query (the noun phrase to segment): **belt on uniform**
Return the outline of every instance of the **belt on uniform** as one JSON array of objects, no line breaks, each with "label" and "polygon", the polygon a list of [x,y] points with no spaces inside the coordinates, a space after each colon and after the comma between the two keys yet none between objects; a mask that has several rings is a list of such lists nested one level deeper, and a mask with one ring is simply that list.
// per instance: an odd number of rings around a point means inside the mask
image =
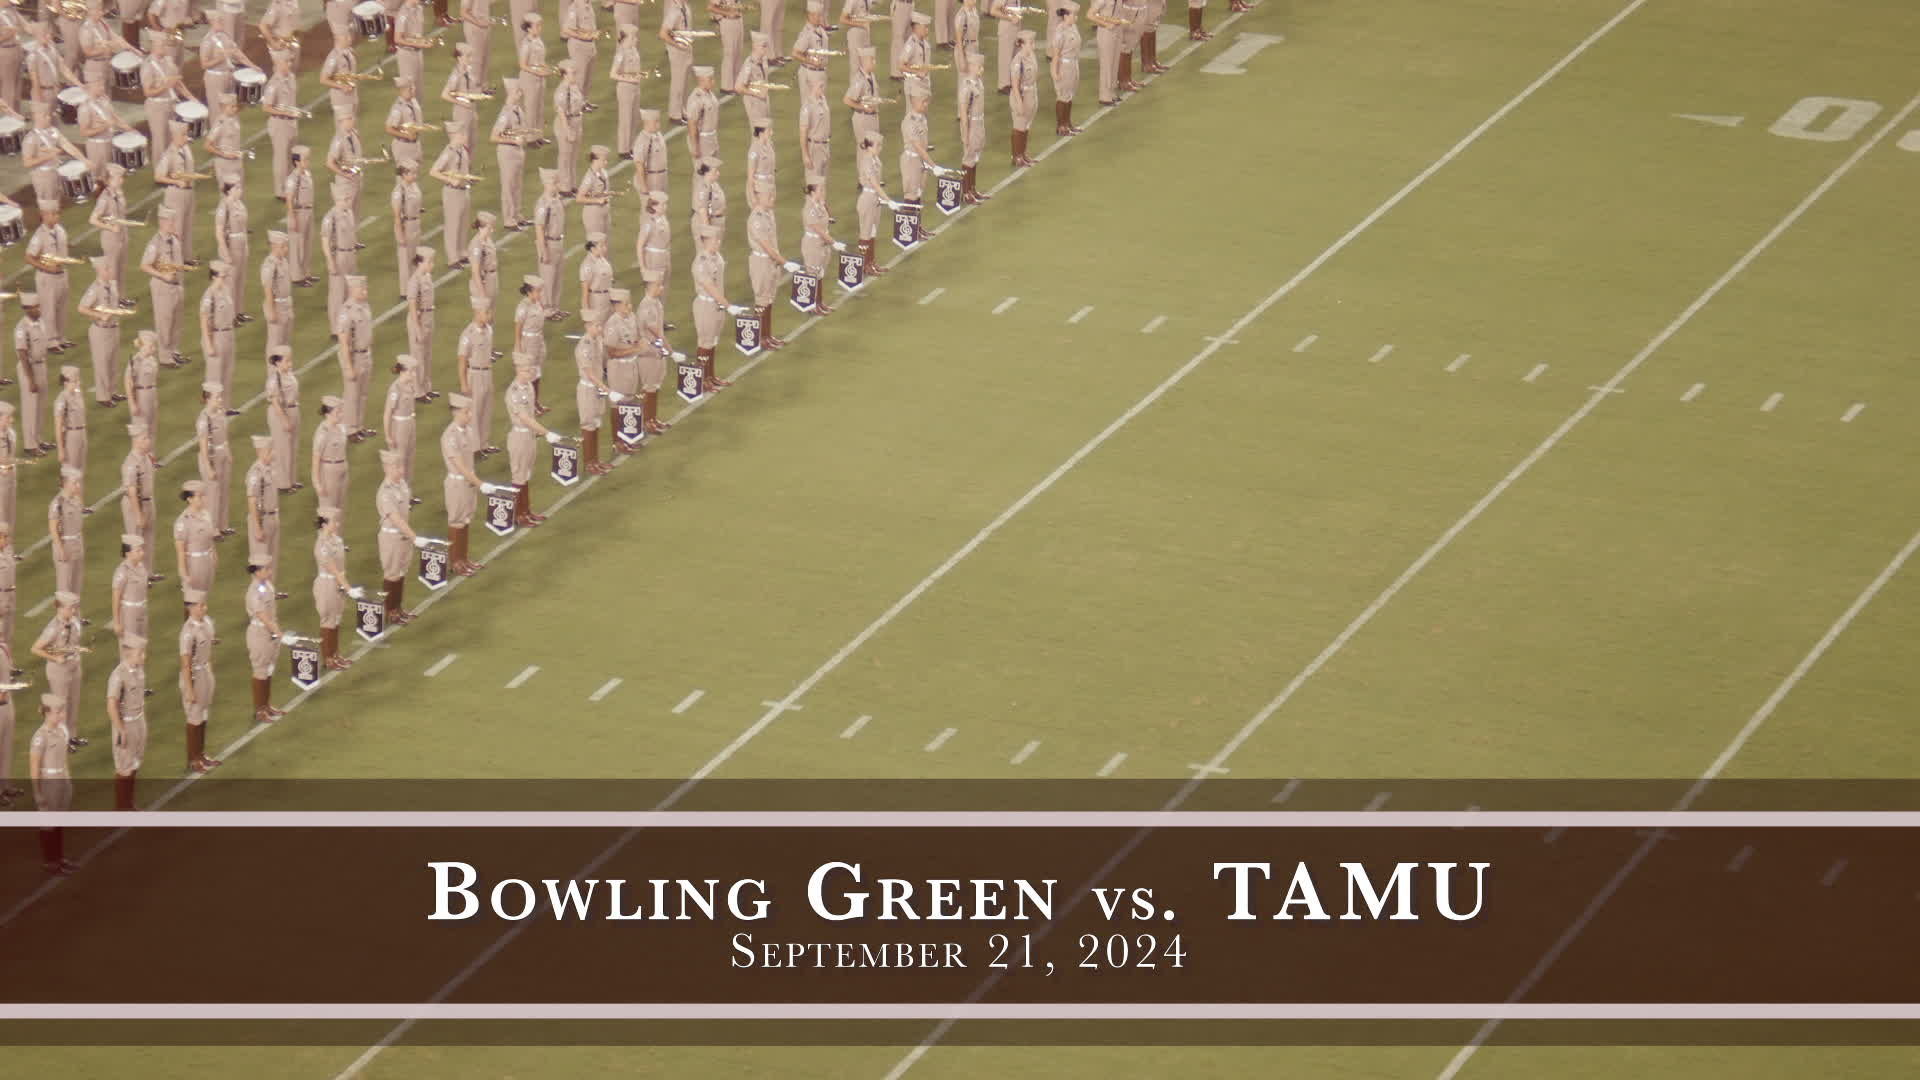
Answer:
[{"label": "belt on uniform", "polygon": [[664,247],[644,246],[642,250],[649,252],[663,253],[664,254],[670,253],[670,248]]},{"label": "belt on uniform", "polygon": [[210,550],[205,551],[191,551],[187,552],[187,557],[192,558],[206,557],[211,556],[216,553]]},{"label": "belt on uniform", "polygon": [[531,428],[519,426],[514,426],[509,429],[513,434],[532,434],[532,429]]},{"label": "belt on uniform", "polygon": [[143,608],[147,606],[147,601],[143,600],[138,601],[122,599],[121,607],[138,607]]},{"label": "belt on uniform", "polygon": [[62,534],[61,539],[64,540],[69,540],[76,541],[81,539],[81,536],[77,534]]},{"label": "belt on uniform", "polygon": [[470,373],[490,373],[492,367],[488,366],[478,366],[469,364],[468,369]]},{"label": "belt on uniform", "polygon": [[136,391],[144,391],[157,389],[155,385],[136,385],[132,388]]},{"label": "belt on uniform", "polygon": [[322,459],[321,464],[345,464],[345,459]]},{"label": "belt on uniform", "polygon": [[135,721],[144,721],[144,713],[137,713],[135,714],[123,714],[122,719],[123,724]]},{"label": "belt on uniform", "polygon": [[383,525],[379,531],[384,534],[401,535],[400,530],[392,527]]},{"label": "belt on uniform", "polygon": [[396,414],[392,419],[396,421],[412,421],[414,418],[414,414],[398,415]]}]

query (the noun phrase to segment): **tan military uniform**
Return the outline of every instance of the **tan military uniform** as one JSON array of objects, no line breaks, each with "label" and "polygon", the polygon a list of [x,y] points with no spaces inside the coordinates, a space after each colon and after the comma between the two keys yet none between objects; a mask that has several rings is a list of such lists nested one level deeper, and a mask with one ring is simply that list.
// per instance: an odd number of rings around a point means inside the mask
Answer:
[{"label": "tan military uniform", "polygon": [[[410,99],[396,96],[389,108],[386,118],[386,126],[398,128],[408,124],[420,124],[424,122],[424,116],[418,97]],[[395,165],[408,164],[419,166],[423,160],[423,152],[420,141],[420,135],[410,136],[391,136],[391,155]],[[417,78],[414,85],[419,85]]]},{"label": "tan military uniform", "polygon": [[312,174],[303,167],[289,172],[283,191],[287,208],[286,230],[289,240],[289,256],[295,280],[303,281],[312,277],[311,253],[314,239],[314,188]]},{"label": "tan military uniform", "polygon": [[[568,56],[573,66],[573,80],[583,95],[590,87],[591,72],[595,64],[597,49],[595,42],[568,35],[565,39]],[[560,16],[560,26],[563,32],[571,30],[590,35],[596,32],[595,15],[591,0],[562,0]]]},{"label": "tan military uniform", "polygon": [[423,192],[417,181],[409,183],[397,177],[389,198],[396,255],[403,268],[410,262],[415,248],[420,246],[421,224],[424,206]]},{"label": "tan military uniform", "polygon": [[561,197],[543,194],[535,208],[535,219],[538,229],[536,255],[544,296],[550,306],[558,308],[562,300],[559,290],[561,268],[564,257],[566,221],[565,204]]},{"label": "tan military uniform", "polygon": [[231,310],[237,314],[245,310],[244,300],[247,269],[250,265],[249,212],[244,199],[223,199],[216,206],[213,223],[219,257],[228,263],[227,283],[229,288]]},{"label": "tan military uniform", "polygon": [[63,466],[85,470],[88,442],[88,429],[85,400],[76,381],[69,385],[55,397],[53,405],[53,420],[58,437],[59,460]]},{"label": "tan military uniform", "polygon": [[[162,205],[172,210],[182,225],[180,236],[182,256],[189,262],[195,258],[194,229],[197,193],[194,180],[180,184],[168,184],[162,194]],[[166,176],[184,180],[197,170],[191,143],[182,143],[160,151],[154,170],[156,177]]]},{"label": "tan military uniform", "polygon": [[[111,261],[114,278],[124,284],[126,280],[126,255],[128,235],[126,226],[108,224],[103,221],[97,228],[103,254]],[[127,219],[128,215],[124,188],[116,189],[103,185],[95,195],[92,217],[96,220],[111,218]]]},{"label": "tan military uniform", "polygon": [[199,461],[200,477],[208,486],[206,507],[217,531],[224,533],[230,529],[230,480],[232,461],[227,419],[223,408],[204,408],[195,419],[195,436],[201,447]]},{"label": "tan military uniform", "polygon": [[[118,710],[121,725],[113,741],[112,754],[115,773],[128,776],[141,768],[149,739],[148,725],[144,714],[146,675],[144,667],[133,667],[123,662],[115,666],[110,675],[107,686],[107,698]],[[142,630],[135,633],[144,638],[145,634]]]},{"label": "tan military uniform", "polygon": [[464,528],[470,524],[477,509],[478,492],[466,479],[466,474],[473,471],[474,456],[480,446],[473,427],[453,422],[442,433],[440,444],[444,467],[443,495],[450,529]]},{"label": "tan military uniform", "polygon": [[764,309],[774,302],[783,267],[765,252],[769,249],[778,249],[777,225],[772,210],[756,208],[748,216],[747,233],[750,252],[748,264],[749,278],[754,295],[756,308]]},{"label": "tan military uniform", "polygon": [[640,266],[646,270],[656,270],[670,278],[671,262],[671,226],[666,214],[649,212],[643,215],[639,233],[636,239],[636,252]]},{"label": "tan military uniform", "polygon": [[[443,212],[443,241],[447,262],[451,265],[465,259],[471,235],[471,196],[469,188],[443,182],[441,188]],[[471,153],[468,148],[449,143],[437,157],[431,171],[447,174],[473,175]]]},{"label": "tan military uniform", "polygon": [[410,485],[412,479],[416,445],[416,397],[418,392],[412,373],[404,370],[393,377],[383,403],[382,430],[389,447],[401,455],[402,474]]},{"label": "tan military uniform", "polygon": [[212,661],[213,640],[215,633],[213,620],[209,617],[184,620],[179,637],[179,655],[185,659],[187,669],[180,675],[180,686],[187,723],[192,726],[204,726],[209,718],[216,684]]},{"label": "tan military uniform", "polygon": [[511,227],[526,219],[522,211],[522,193],[526,152],[525,148],[526,138],[510,138],[511,132],[528,130],[523,108],[510,103],[500,109],[491,134],[496,139],[510,139],[496,144],[497,159],[500,172],[501,222],[502,227]]},{"label": "tan military uniform", "polygon": [[890,32],[889,49],[889,76],[898,79],[904,77],[903,66],[907,61],[906,52],[908,42],[912,40],[911,29],[911,19],[914,12],[914,0],[892,0],[889,9]]},{"label": "tan military uniform", "polygon": [[320,626],[324,629],[338,629],[342,620],[346,605],[345,584],[325,568],[331,565],[345,567],[345,544],[341,536],[323,531],[316,535],[313,550],[317,571],[312,590],[316,610]]},{"label": "tan military uniform", "polygon": [[577,185],[576,200],[580,205],[583,230],[586,235],[600,234],[611,237],[612,233],[611,209],[610,202],[584,201],[590,199],[610,198],[612,191],[611,179],[606,168],[600,165],[590,164],[582,174]]},{"label": "tan military uniform", "polygon": [[265,390],[269,431],[273,441],[273,462],[274,482],[277,489],[290,490],[295,485],[300,433],[300,386],[298,376],[290,369],[284,372],[269,370]]},{"label": "tan military uniform", "polygon": [[278,623],[274,588],[270,581],[250,580],[247,586],[244,603],[249,619],[246,636],[249,663],[253,679],[271,679],[280,649],[280,641],[270,630],[268,622]]},{"label": "tan military uniform", "polygon": [[703,157],[717,156],[719,152],[718,129],[719,97],[713,92],[697,86],[688,95],[686,105],[690,159],[697,163]]},{"label": "tan military uniform", "polygon": [[45,666],[45,680],[47,691],[65,698],[67,703],[62,717],[71,737],[78,738],[76,696],[82,685],[81,655],[76,650],[82,645],[83,629],[80,617],[64,618],[56,611],[35,642],[35,646],[61,659],[48,661]]},{"label": "tan military uniform", "polygon": [[[240,118],[236,115],[220,115],[210,124],[202,142],[209,152],[210,166],[217,185],[216,192],[229,184],[244,185],[245,158],[226,157],[226,154],[240,154],[243,149]],[[218,102],[218,95],[209,99]]]},{"label": "tan military uniform", "polygon": [[[152,559],[158,553],[154,543],[157,525],[155,498],[155,467],[148,456],[136,450],[130,450],[120,466],[120,481],[122,490],[121,507],[124,535],[142,535],[148,558]],[[141,572],[143,584],[147,572],[144,568]]]},{"label": "tan military uniform", "polygon": [[[267,114],[267,129],[272,145],[273,173],[273,190],[277,193],[284,192],[292,147],[296,144],[299,120],[289,117]],[[263,92],[262,105],[283,109],[296,109],[300,107],[295,73],[289,71],[270,75]]]},{"label": "tan military uniform", "polygon": [[[57,265],[51,270],[35,267],[35,286],[41,300],[43,317],[54,342],[70,341],[67,332],[70,292],[69,276],[65,265]],[[63,225],[42,222],[33,232],[26,247],[26,254],[38,257],[69,257],[68,238]]]},{"label": "tan military uniform", "polygon": [[590,254],[582,259],[578,278],[585,298],[581,314],[583,320],[588,323],[604,320],[611,308],[610,292],[613,287],[613,273],[611,263],[602,255]]},{"label": "tan military uniform", "polygon": [[340,202],[331,206],[321,221],[321,241],[328,272],[327,312],[329,325],[337,327],[340,311],[347,297],[346,278],[360,273],[357,262],[357,222],[350,202]]},{"label": "tan military uniform", "polygon": [[294,313],[292,298],[293,271],[289,259],[270,251],[261,262],[259,273],[263,299],[263,316],[267,331],[267,345],[270,350],[290,346]]},{"label": "tan military uniform", "polygon": [[[103,407],[113,404],[121,382],[120,363],[121,336],[120,319],[116,317],[83,316],[88,323],[88,341],[93,370],[94,401]],[[81,296],[78,307],[113,311],[121,306],[119,283],[109,278],[101,277],[95,279]]]},{"label": "tan military uniform", "polygon": [[85,548],[82,516],[85,506],[82,499],[68,496],[63,488],[51,500],[48,513],[49,530],[61,537],[60,551],[55,554],[56,589],[80,596],[84,595]]},{"label": "tan military uniform", "polygon": [[340,330],[339,360],[343,374],[346,423],[351,430],[365,430],[364,414],[372,377],[372,318],[368,303],[349,300],[343,308],[340,321],[335,324]]},{"label": "tan military uniform", "polygon": [[18,380],[20,386],[19,429],[23,447],[32,450],[51,441],[46,436],[51,433],[44,427],[48,411],[49,392],[46,357],[49,346],[44,320],[22,316],[16,321],[13,334]]},{"label": "tan military uniform", "polygon": [[[281,523],[278,500],[279,496],[274,474],[278,458],[275,466],[266,465],[256,460],[249,468],[244,478],[245,497],[250,501],[248,538],[250,546],[264,550],[270,556],[270,564],[277,575],[280,550]],[[258,534],[252,518],[258,516]]]},{"label": "tan military uniform", "polygon": [[647,192],[666,192],[668,188],[670,164],[665,136],[658,131],[650,132],[636,132],[634,144],[636,186]]},{"label": "tan military uniform", "polygon": [[432,371],[433,347],[436,325],[436,287],[433,275],[424,262],[412,272],[405,282],[404,294],[408,309],[407,329],[410,353],[417,365],[413,376],[417,396],[425,396],[433,392]]},{"label": "tan military uniform", "polygon": [[[153,306],[153,327],[158,338],[158,352],[164,358],[183,354],[181,337],[184,323],[184,284],[180,271],[153,274],[149,276],[151,301]],[[142,265],[164,263],[183,266],[185,256],[178,237],[163,231],[155,234],[148,242],[142,256]]]},{"label": "tan military uniform", "polygon": [[[632,80],[639,79],[645,69],[637,45],[616,46],[610,73],[614,83],[617,107],[616,118],[615,152],[624,156],[631,153],[634,135],[637,131],[640,85]],[[638,4],[622,2],[616,4],[616,12],[621,8],[636,9]]]},{"label": "tan military uniform", "polygon": [[119,634],[123,637],[127,635],[147,636],[149,621],[148,599],[150,590],[148,565],[133,566],[123,560],[115,568],[111,582],[113,593],[119,595],[118,616]]},{"label": "tan military uniform", "polygon": [[[692,39],[677,38],[665,43],[670,71],[667,116],[671,122],[677,123],[685,121],[688,74],[693,63]],[[666,33],[685,32],[694,30],[690,7],[686,0],[663,0],[661,30]]]},{"label": "tan military uniform", "polygon": [[318,459],[313,481],[318,505],[339,507],[344,523],[349,483],[349,472],[346,459],[347,437],[346,424],[328,423],[329,417],[318,423],[314,436],[314,449]]},{"label": "tan military uniform", "polygon": [[144,353],[137,347],[127,366],[125,384],[128,390],[131,419],[145,423],[150,432],[157,432],[157,383],[159,372],[159,355],[157,351]]},{"label": "tan military uniform", "polygon": [[507,448],[511,481],[518,485],[525,485],[531,482],[535,458],[536,440],[534,429],[526,423],[534,417],[534,395],[531,383],[509,383],[504,393],[505,405],[510,424]]},{"label": "tan military uniform", "polygon": [[237,315],[230,290],[210,285],[202,296],[199,307],[203,340],[207,347],[206,363],[209,381],[218,382],[224,388],[232,386],[236,363],[235,327]]},{"label": "tan military uniform", "polygon": [[724,297],[726,270],[724,257],[716,252],[703,251],[693,259],[692,267],[695,289],[692,305],[698,345],[702,350],[716,348],[725,327],[727,313],[724,307],[709,298],[708,292]]},{"label": "tan military uniform", "polygon": [[492,323],[469,322],[460,335],[456,352],[467,373],[466,392],[473,402],[473,431],[480,447],[491,445],[493,404],[492,353],[494,336]]},{"label": "tan military uniform", "polygon": [[188,509],[178,515],[173,526],[173,535],[177,549],[185,552],[186,574],[181,584],[183,588],[206,590],[212,585],[217,567],[217,554],[214,546],[217,530],[209,513],[204,509],[198,512]]}]

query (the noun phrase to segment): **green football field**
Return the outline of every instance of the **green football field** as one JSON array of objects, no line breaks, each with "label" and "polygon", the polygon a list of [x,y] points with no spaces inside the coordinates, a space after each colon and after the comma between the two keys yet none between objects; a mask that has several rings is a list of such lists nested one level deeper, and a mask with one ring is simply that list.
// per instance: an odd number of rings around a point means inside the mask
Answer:
[{"label": "green football field", "polygon": [[[1920,8],[1889,0],[1825,6],[1775,0],[1267,1],[1191,51],[1169,35],[1174,71],[1057,146],[1041,112],[1038,168],[1009,178],[1000,98],[980,184],[1003,187],[778,353],[720,363],[746,376],[608,476],[564,490],[535,479],[547,526],[503,542],[474,530],[485,572],[435,596],[422,615],[267,729],[248,730],[240,606],[244,552],[225,544],[215,617],[225,630],[212,744],[226,778],[1143,778],[1508,777],[1899,777],[1912,775],[1917,591],[1910,568],[1920,517],[1905,501],[1920,318],[1906,274],[1920,238],[1920,81],[1910,61]],[[17,1069],[68,1076],[514,1076],[604,1074],[857,1077],[1106,1076],[1869,1078],[1913,1076],[1920,1052],[1902,1048],[594,1048],[10,1048]],[[287,500],[282,620],[309,629],[311,488]],[[143,803],[168,796],[181,754],[178,698],[158,673]],[[309,421],[338,382],[316,288],[296,321]],[[351,572],[374,584],[374,444],[355,447]],[[377,298],[397,295],[384,179],[371,182],[363,257]],[[800,185],[792,100],[778,101],[783,242],[797,254]],[[102,624],[119,514],[111,502],[89,520],[89,612]],[[674,138],[676,345],[689,351],[684,140]],[[423,424],[416,525],[441,534],[437,405]],[[197,370],[163,376],[163,453],[189,437]],[[43,545],[21,564],[20,653],[42,624],[26,611],[53,588]],[[462,273],[442,291],[436,383],[445,389],[464,310]],[[125,436],[96,413],[88,496],[105,497]],[[554,332],[546,391],[562,431],[572,422],[571,345]],[[746,120],[730,101],[721,121],[730,194],[740,199]],[[836,126],[836,236],[853,238],[851,150]],[[261,389],[263,329],[242,329],[239,400]],[[936,86],[936,157],[957,161],[950,78]],[[89,711],[80,774],[107,776],[103,713]],[[43,903],[115,881],[111,848]],[[51,481],[32,474],[20,486],[23,552]],[[625,202],[613,244],[623,283],[638,287]],[[736,303],[748,297],[740,212],[728,248]],[[503,245],[503,281],[532,269],[530,237]],[[253,182],[256,258],[279,206]],[[381,358],[406,347],[401,314],[385,313]],[[363,128],[386,112],[385,83],[367,89]],[[40,885],[25,875],[0,892],[0,912]],[[162,473],[163,494],[193,469],[187,452]],[[88,666],[88,701],[101,699],[109,662]],[[265,428],[257,404],[235,423],[235,438]],[[610,141],[611,95],[587,141]],[[156,601],[156,640],[175,626]]]}]

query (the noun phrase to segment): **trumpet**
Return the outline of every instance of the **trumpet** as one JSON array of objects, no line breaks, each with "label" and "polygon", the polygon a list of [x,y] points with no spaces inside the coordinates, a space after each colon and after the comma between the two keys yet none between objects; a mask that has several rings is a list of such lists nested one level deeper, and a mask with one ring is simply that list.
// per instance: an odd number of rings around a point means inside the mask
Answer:
[{"label": "trumpet", "polygon": [[440,131],[444,129],[443,124],[427,123],[406,123],[395,126],[413,136],[428,131]]},{"label": "trumpet", "polygon": [[641,79],[651,79],[663,77],[660,69],[655,68],[653,69],[642,69],[634,73],[630,78]]},{"label": "trumpet", "polygon": [[457,186],[465,188],[483,178],[479,175],[464,173],[447,173],[443,176],[450,178]]},{"label": "trumpet", "polygon": [[60,265],[78,266],[86,264],[87,260],[83,258],[53,254],[44,254],[37,256],[38,261]]},{"label": "trumpet", "polygon": [[46,0],[42,5],[42,9],[57,16],[77,21],[84,21],[88,16],[87,6],[84,0]]},{"label": "trumpet", "polygon": [[826,49],[818,49],[814,50],[804,50],[809,57],[837,57],[846,55],[845,51]]},{"label": "trumpet", "polygon": [[542,129],[510,128],[502,133],[503,137],[516,140],[539,139],[543,138],[547,135]]},{"label": "trumpet", "polygon": [[1002,9],[1003,14],[1010,14],[1016,17],[1021,17],[1025,15],[1039,12],[1042,9],[1021,6],[1017,5],[1005,5]]},{"label": "trumpet", "polygon": [[16,292],[0,292],[0,301],[11,299],[16,299],[20,294]]}]

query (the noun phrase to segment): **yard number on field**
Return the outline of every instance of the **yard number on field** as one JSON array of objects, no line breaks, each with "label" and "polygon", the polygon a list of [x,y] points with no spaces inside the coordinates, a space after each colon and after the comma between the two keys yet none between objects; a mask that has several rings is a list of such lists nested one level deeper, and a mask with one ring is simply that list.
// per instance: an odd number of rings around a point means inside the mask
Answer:
[{"label": "yard number on field", "polygon": [[1237,34],[1235,42],[1223,50],[1212,60],[1202,67],[1202,73],[1234,75],[1246,74],[1245,64],[1261,51],[1284,41],[1284,36],[1258,33],[1242,32]]},{"label": "yard number on field", "polygon": [[[1816,142],[1843,142],[1857,137],[1883,110],[1882,104],[1874,101],[1826,96],[1811,96],[1799,100],[1768,128],[1769,133],[1778,136]],[[1920,128],[1904,134],[1897,144],[1901,150],[1920,153]]]}]

